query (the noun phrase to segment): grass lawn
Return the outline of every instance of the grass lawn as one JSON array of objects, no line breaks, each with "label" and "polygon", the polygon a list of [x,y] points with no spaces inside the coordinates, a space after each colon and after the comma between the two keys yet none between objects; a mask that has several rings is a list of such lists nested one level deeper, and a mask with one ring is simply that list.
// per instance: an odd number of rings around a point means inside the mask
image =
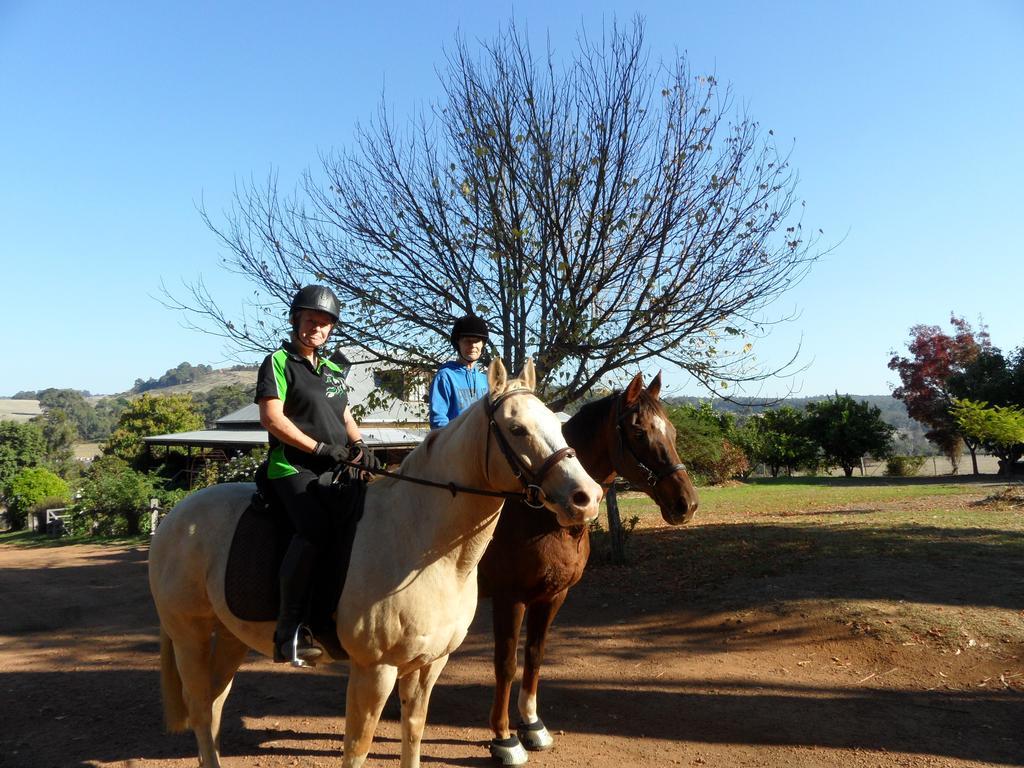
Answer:
[{"label": "grass lawn", "polygon": [[[907,642],[923,639],[950,645],[1024,641],[1024,487],[942,482],[802,478],[760,481],[721,488],[700,488],[700,507],[691,525],[673,529],[664,523],[655,505],[642,493],[620,495],[621,519],[639,518],[626,546],[631,561],[667,561],[689,601],[790,611],[823,610],[864,631]],[[599,535],[594,542],[597,561],[606,553],[606,544]]]}]

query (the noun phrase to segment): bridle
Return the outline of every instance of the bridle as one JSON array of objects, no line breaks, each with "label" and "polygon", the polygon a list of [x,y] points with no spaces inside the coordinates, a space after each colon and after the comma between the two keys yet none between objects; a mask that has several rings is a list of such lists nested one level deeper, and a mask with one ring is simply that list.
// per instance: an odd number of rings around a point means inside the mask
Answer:
[{"label": "bridle", "polygon": [[516,389],[488,399],[486,405],[488,421],[488,433],[485,452],[485,475],[489,464],[491,431],[514,475],[523,484],[524,492],[494,491],[464,486],[452,482],[444,483],[410,476],[382,469],[369,469],[358,463],[348,460],[340,461],[333,477],[332,483],[340,482],[344,466],[372,474],[421,485],[448,490],[453,497],[460,493],[522,501],[532,508],[543,508],[545,495],[541,485],[548,473],[563,459],[575,457],[575,451],[567,446],[557,450],[547,457],[536,472],[527,467],[511,447],[494,417],[499,405],[506,400],[517,395],[537,396],[531,391],[526,389]]},{"label": "bridle", "polygon": [[[635,412],[639,412],[639,403],[624,411],[622,409],[620,397],[616,397],[616,404],[615,427],[617,435],[616,447],[619,459],[626,453],[646,477],[646,481],[652,490],[664,479],[681,471],[686,472],[686,466],[682,463],[673,464],[664,468],[657,472],[648,467],[638,456],[626,438],[625,431],[623,425],[624,420]],[[617,461],[615,465],[620,465]]]},{"label": "bridle", "polygon": [[555,451],[544,461],[536,472],[525,465],[509,444],[504,434],[494,418],[497,408],[506,400],[519,395],[530,395],[536,397],[535,393],[525,389],[516,389],[502,394],[489,400],[487,404],[488,426],[489,432],[485,454],[485,470],[489,466],[490,432],[493,431],[497,443],[513,473],[524,487],[524,500],[527,505],[534,508],[542,508],[544,494],[541,484],[551,469],[564,459],[575,457],[575,451],[567,446]]}]

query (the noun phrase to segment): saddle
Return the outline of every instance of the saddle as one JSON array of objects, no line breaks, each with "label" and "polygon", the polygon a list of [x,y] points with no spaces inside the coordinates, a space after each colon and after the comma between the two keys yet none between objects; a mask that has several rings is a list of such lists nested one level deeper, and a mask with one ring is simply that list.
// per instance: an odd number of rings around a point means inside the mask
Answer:
[{"label": "saddle", "polygon": [[[279,607],[279,568],[294,531],[286,513],[273,493],[262,466],[256,477],[257,490],[237,524],[228,557],[225,576],[225,596],[228,607],[235,616],[246,621],[276,621]],[[341,483],[332,483],[332,473],[328,472],[319,479],[318,490],[326,508],[332,510],[329,544],[314,568],[313,587],[306,618],[315,638],[332,658],[345,659],[348,655],[341,646],[336,634],[335,613],[344,586],[356,529],[363,512],[366,485],[364,481],[343,474]]]}]

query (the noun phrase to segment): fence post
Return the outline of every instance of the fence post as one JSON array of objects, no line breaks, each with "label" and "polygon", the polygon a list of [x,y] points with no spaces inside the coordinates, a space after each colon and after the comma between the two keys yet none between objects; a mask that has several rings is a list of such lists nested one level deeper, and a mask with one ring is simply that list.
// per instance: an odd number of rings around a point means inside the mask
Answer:
[{"label": "fence post", "polygon": [[159,500],[155,498],[150,498],[150,535],[155,534],[159,521]]},{"label": "fence post", "polygon": [[606,500],[609,523],[609,534],[611,562],[615,564],[625,564],[624,541],[624,533],[617,503],[616,489],[613,483],[606,495]]}]

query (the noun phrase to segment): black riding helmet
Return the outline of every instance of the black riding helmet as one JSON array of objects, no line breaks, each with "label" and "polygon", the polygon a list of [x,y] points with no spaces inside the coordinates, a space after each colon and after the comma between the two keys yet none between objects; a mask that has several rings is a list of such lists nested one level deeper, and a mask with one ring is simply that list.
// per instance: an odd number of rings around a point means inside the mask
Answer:
[{"label": "black riding helmet", "polygon": [[290,316],[294,327],[297,313],[302,310],[309,310],[320,311],[330,315],[336,324],[340,313],[340,303],[334,292],[330,288],[319,285],[310,285],[302,288],[295,294],[290,307]]},{"label": "black riding helmet", "polygon": [[489,338],[488,327],[486,321],[482,318],[474,314],[468,314],[455,321],[450,337],[451,342],[457,347],[459,338],[465,336],[470,336],[482,338],[486,342]]}]

